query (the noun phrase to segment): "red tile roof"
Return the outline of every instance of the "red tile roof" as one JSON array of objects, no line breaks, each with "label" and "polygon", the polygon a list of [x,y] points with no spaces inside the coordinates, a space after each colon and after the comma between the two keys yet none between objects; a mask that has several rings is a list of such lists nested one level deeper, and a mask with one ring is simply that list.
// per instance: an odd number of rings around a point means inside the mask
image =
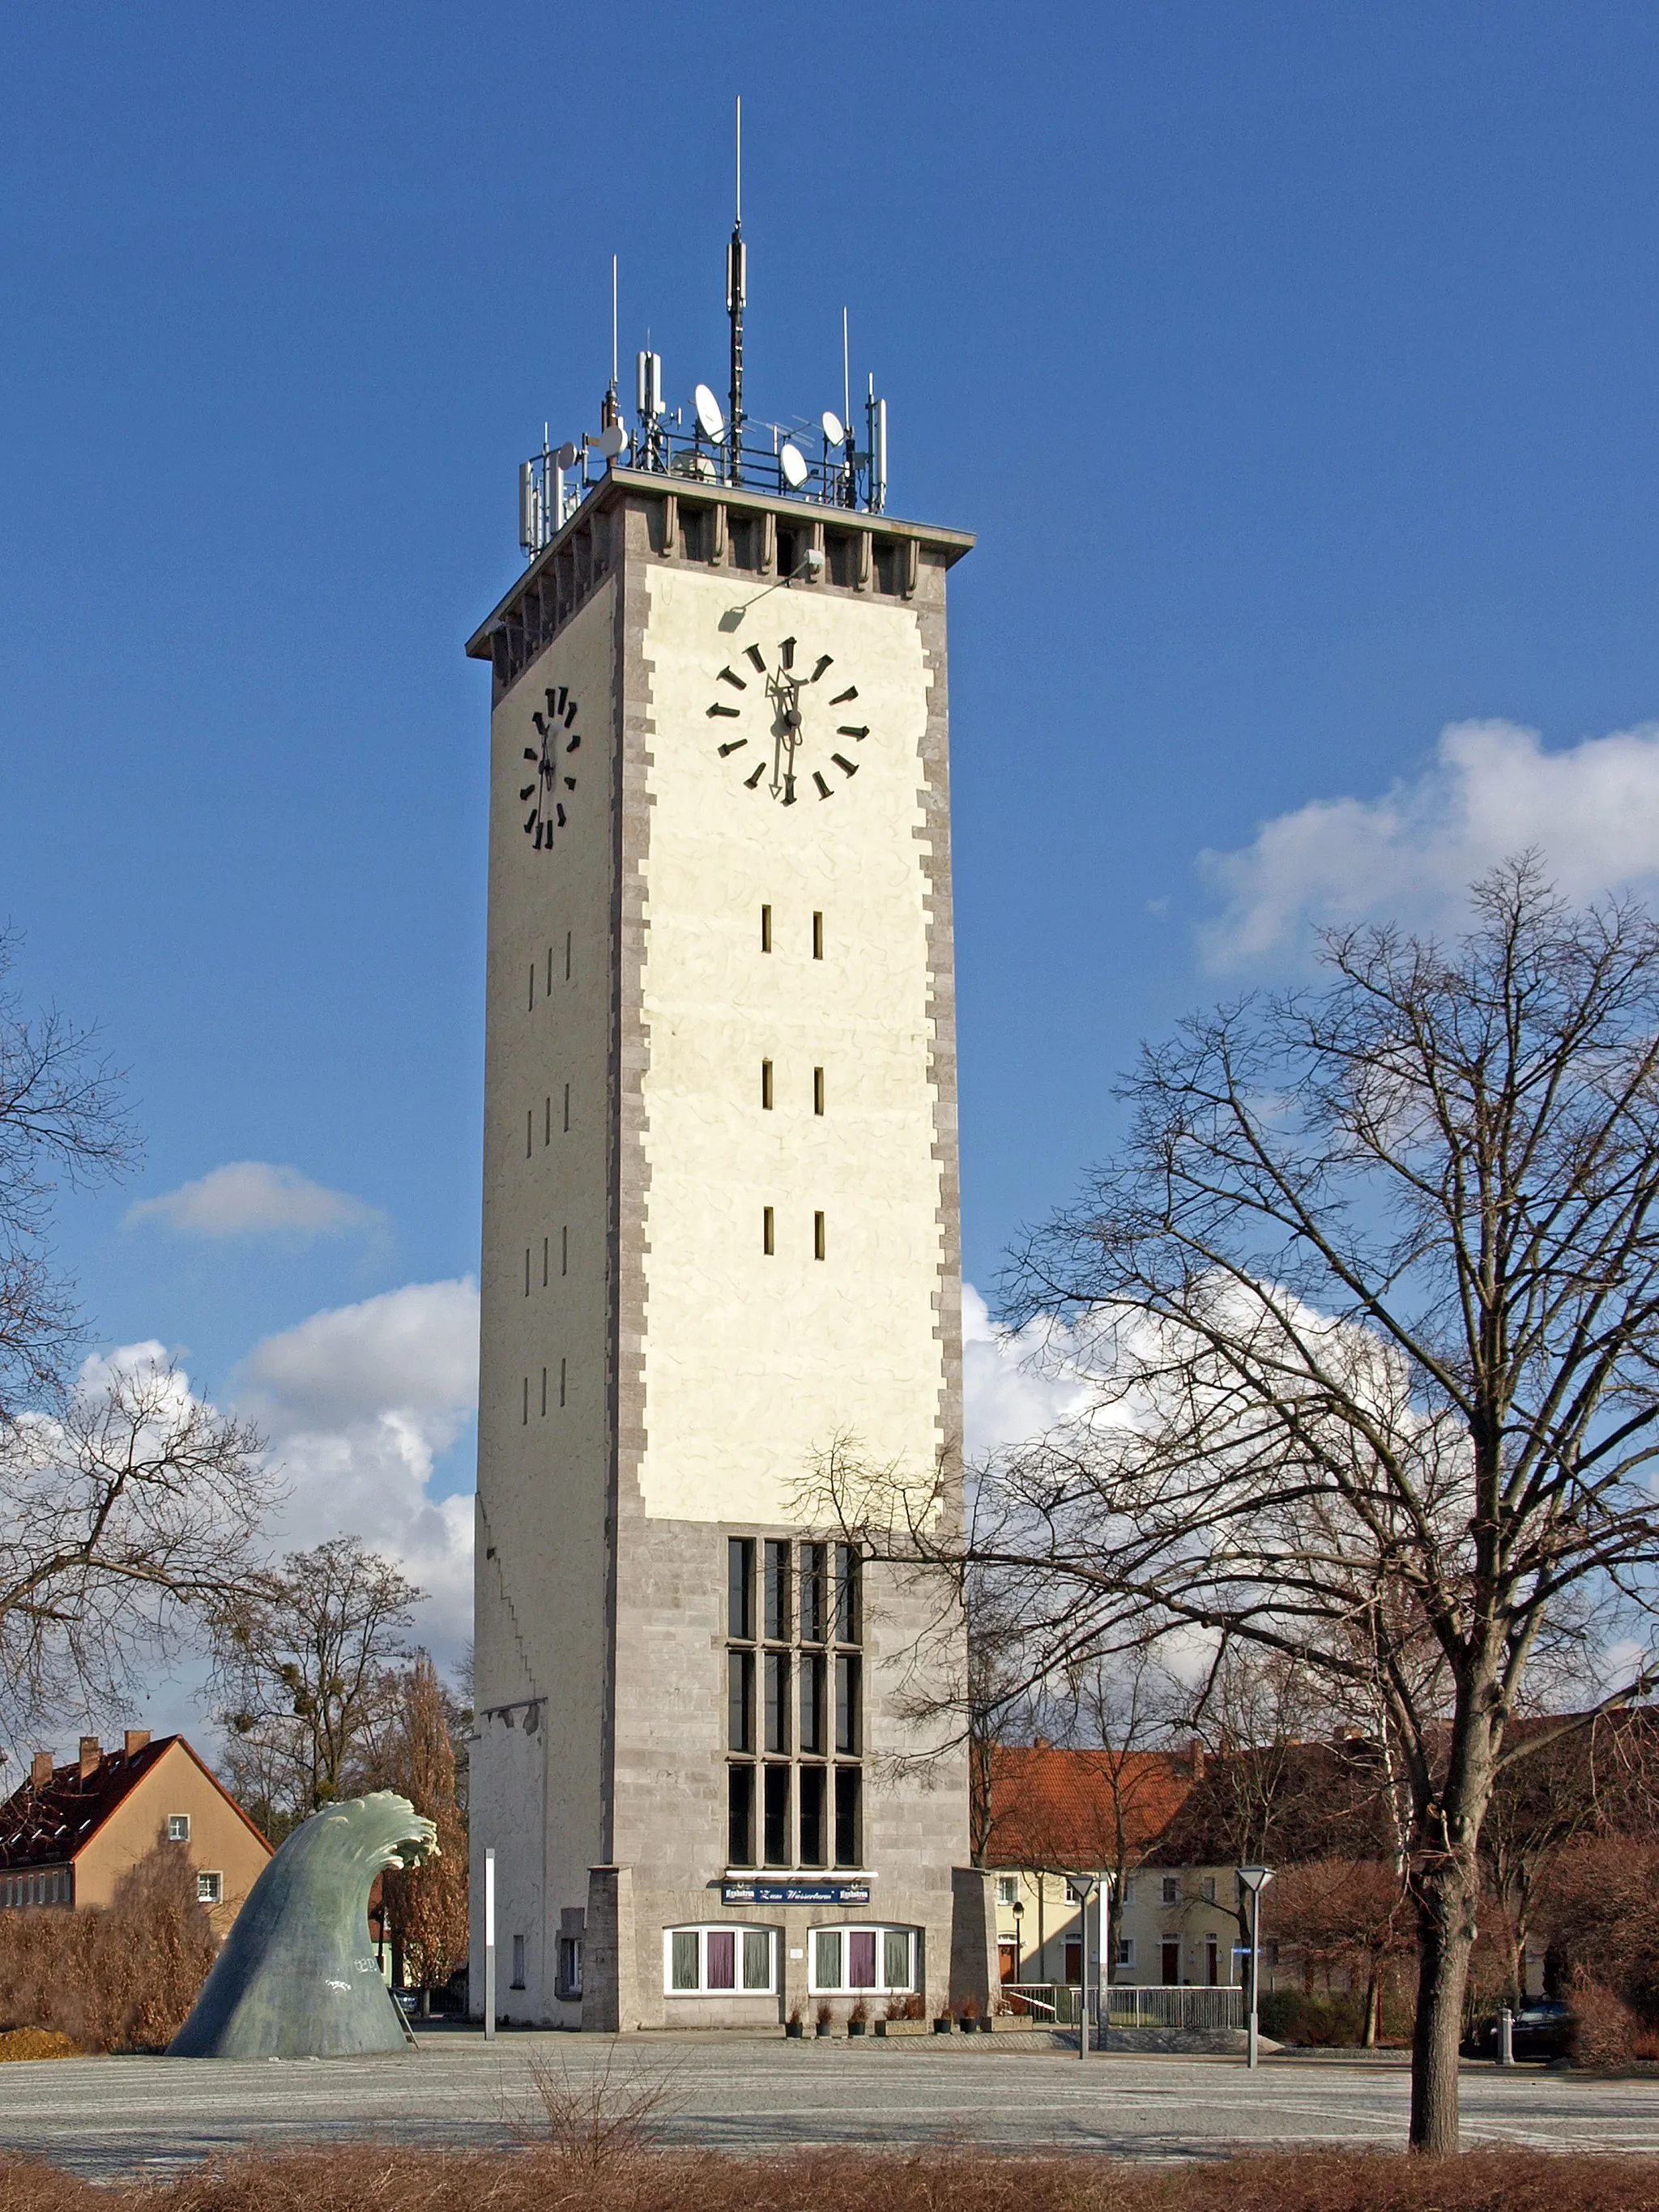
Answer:
[{"label": "red tile roof", "polygon": [[51,1784],[37,1789],[32,1781],[25,1783],[0,1806],[0,1869],[69,1863],[173,1746],[178,1743],[257,1836],[260,1832],[183,1737],[173,1734],[147,1743],[129,1754],[124,1748],[104,1751],[94,1772],[82,1778],[78,1759],[54,1767]]},{"label": "red tile roof", "polygon": [[1031,1746],[995,1746],[991,1755],[991,1825],[983,1863],[989,1867],[1086,1870],[1116,1863],[1120,1817],[1129,1858],[1143,1857],[1176,1815],[1194,1785],[1194,1759],[1187,1753],[1060,1749],[1041,1743]]}]

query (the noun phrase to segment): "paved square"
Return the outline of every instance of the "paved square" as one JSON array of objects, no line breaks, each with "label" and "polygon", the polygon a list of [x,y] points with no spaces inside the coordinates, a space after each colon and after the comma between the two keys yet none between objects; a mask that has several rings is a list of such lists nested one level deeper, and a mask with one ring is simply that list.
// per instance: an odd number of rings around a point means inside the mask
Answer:
[{"label": "paved square", "polygon": [[[661,2035],[628,2039],[513,2033],[488,2045],[478,2033],[434,2033],[418,2055],[323,2062],[202,2062],[123,2057],[0,2065],[0,2142],[101,2179],[155,2173],[244,2145],[277,2148],[369,2136],[412,2143],[483,2148],[512,2143],[514,2122],[536,2109],[529,2065],[537,2058],[581,2078],[610,2063],[620,2075],[662,2081],[667,2095],[666,2138],[749,2153],[819,2145],[1089,2150],[1154,2158],[1216,2156],[1233,2148],[1324,2145],[1404,2146],[1409,2084],[1403,2065],[1270,2058],[1253,2077],[1237,2059],[1091,2057],[1028,2037],[819,2043],[735,2035]],[[1604,2081],[1526,2069],[1470,2068],[1462,2082],[1465,2144],[1659,2153],[1659,2081]]]}]

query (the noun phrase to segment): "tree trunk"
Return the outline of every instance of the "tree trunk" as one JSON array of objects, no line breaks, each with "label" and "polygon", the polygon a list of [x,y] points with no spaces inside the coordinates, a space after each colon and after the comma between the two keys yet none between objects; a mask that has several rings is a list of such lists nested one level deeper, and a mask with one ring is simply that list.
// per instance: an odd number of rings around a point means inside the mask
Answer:
[{"label": "tree trunk", "polygon": [[1367,1981],[1364,2006],[1364,2020],[1361,2046],[1369,2049],[1376,2046],[1380,2038],[1382,1985],[1380,1972],[1374,1964]]},{"label": "tree trunk", "polygon": [[1419,1983],[1412,2057],[1412,2103],[1409,2139],[1413,2149],[1437,2155],[1455,2154],[1459,2148],[1459,2055],[1466,1989],[1475,1932],[1474,1870],[1449,1854],[1415,1880],[1419,1926]]}]

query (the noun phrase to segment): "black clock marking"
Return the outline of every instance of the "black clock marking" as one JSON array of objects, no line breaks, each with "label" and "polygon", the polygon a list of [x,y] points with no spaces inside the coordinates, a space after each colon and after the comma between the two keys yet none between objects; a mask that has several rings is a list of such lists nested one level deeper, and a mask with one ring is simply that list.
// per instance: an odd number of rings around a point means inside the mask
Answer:
[{"label": "black clock marking", "polygon": [[740,713],[740,709],[716,701],[708,707],[708,714],[709,718],[718,717],[737,719]]},{"label": "black clock marking", "polygon": [[812,774],[813,781],[818,791],[821,799],[827,799],[832,795],[832,791],[821,772],[814,770]]},{"label": "black clock marking", "polygon": [[763,674],[766,673],[766,664],[759,648],[752,645],[745,648],[745,656],[751,663],[758,672]]},{"label": "black clock marking", "polygon": [[851,686],[830,698],[830,704],[833,706],[845,703],[858,697],[857,686]]},{"label": "black clock marking", "polygon": [[581,744],[580,732],[574,728],[580,706],[567,685],[544,689],[545,709],[533,712],[532,719],[540,738],[539,748],[525,747],[523,757],[535,767],[535,778],[519,791],[520,803],[533,801],[522,826],[536,851],[551,852],[556,831],[568,827],[566,808],[555,794],[560,787],[573,793],[577,787],[577,778],[560,767],[561,738],[564,756],[573,755]]},{"label": "black clock marking", "polygon": [[831,755],[832,762],[842,769],[845,774],[849,777],[858,773],[858,763],[851,761],[838,751]]},{"label": "black clock marking", "polygon": [[719,748],[720,757],[725,758],[735,750],[747,744],[748,741],[747,738],[738,738],[722,744]]},{"label": "black clock marking", "polygon": [[868,736],[868,726],[838,726],[836,733],[850,736],[860,741]]},{"label": "black clock marking", "polygon": [[744,781],[745,787],[751,790],[757,787],[766,771],[766,763],[763,761]]},{"label": "black clock marking", "polygon": [[720,679],[726,682],[740,691],[748,689],[746,682],[728,665],[720,671]]}]

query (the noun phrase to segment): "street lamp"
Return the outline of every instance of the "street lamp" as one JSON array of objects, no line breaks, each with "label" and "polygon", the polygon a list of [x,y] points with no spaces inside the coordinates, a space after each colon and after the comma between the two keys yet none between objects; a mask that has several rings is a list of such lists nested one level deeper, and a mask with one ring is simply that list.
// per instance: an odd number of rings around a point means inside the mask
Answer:
[{"label": "street lamp", "polygon": [[1273,1878],[1273,1870],[1262,1865],[1249,1865],[1237,1869],[1237,1881],[1251,1899],[1250,1968],[1247,2066],[1253,2069],[1258,2065],[1258,2014],[1261,1929],[1261,1893]]},{"label": "street lamp", "polygon": [[1012,1907],[1014,1920],[1016,1954],[1016,1984],[1023,1984],[1023,1918],[1025,1908],[1023,1901],[1016,1898]]},{"label": "street lamp", "polygon": [[1092,1874],[1075,1874],[1067,1876],[1067,1883],[1079,1904],[1081,1945],[1081,1975],[1079,1990],[1079,2057],[1085,2060],[1088,2054],[1087,1995],[1088,1991],[1088,1903],[1099,1885],[1099,1877]]}]

